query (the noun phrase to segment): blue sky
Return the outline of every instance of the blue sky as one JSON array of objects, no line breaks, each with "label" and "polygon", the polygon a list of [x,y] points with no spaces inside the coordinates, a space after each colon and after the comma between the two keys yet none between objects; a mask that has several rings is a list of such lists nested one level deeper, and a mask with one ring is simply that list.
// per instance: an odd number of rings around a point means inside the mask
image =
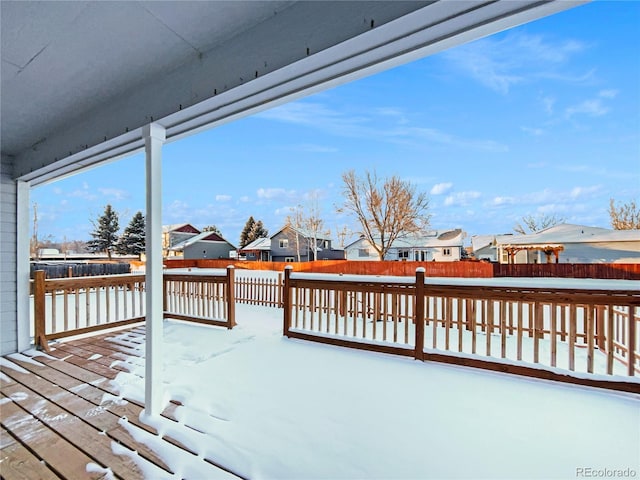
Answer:
[{"label": "blue sky", "polygon": [[[326,227],[334,233],[354,222],[334,212],[343,203],[341,173],[353,168],[358,174],[375,170],[379,177],[398,175],[430,195],[431,226],[438,229],[463,228],[469,235],[511,232],[524,215],[555,214],[572,223],[609,228],[609,198],[625,203],[640,196],[640,1],[597,1],[256,115],[170,144],[163,148],[163,224],[189,222],[198,227],[215,224],[234,245],[249,215],[260,220],[274,234],[295,205],[309,206],[311,197],[317,196]],[[145,208],[143,154],[139,154],[32,190],[31,201],[38,204],[38,227],[40,239],[49,235],[55,240],[88,240],[94,221],[109,202],[119,214],[122,229],[136,212]]]}]

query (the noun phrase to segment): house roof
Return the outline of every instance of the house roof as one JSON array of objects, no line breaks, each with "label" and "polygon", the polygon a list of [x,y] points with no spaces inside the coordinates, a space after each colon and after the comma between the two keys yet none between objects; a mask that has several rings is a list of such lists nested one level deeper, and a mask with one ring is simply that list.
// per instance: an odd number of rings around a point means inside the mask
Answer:
[{"label": "house roof", "polygon": [[[436,247],[459,246],[463,246],[463,231],[460,229],[452,230],[436,230],[419,235],[411,235],[396,239],[391,246],[391,248],[431,248]],[[366,241],[363,236],[345,247],[346,250],[359,242]],[[375,237],[374,241],[378,242],[380,237]]]},{"label": "house roof", "polygon": [[613,230],[604,228],[562,223],[532,234],[507,236],[496,236],[496,243],[503,246],[508,245],[530,245],[553,244],[557,245],[571,243],[617,242],[634,241],[640,241],[640,230]]},{"label": "house roof", "polygon": [[200,231],[192,225],[188,223],[181,223],[177,224],[163,225],[162,228],[163,233],[173,232],[190,233],[200,233]]},{"label": "house roof", "polygon": [[244,247],[240,249],[240,251],[263,250],[270,250],[271,246],[271,239],[268,237],[261,237],[251,242]]},{"label": "house roof", "polygon": [[235,248],[233,245],[218,234],[210,231],[206,231],[192,237],[188,239],[178,243],[171,247],[169,250],[174,251],[182,251],[186,247],[198,242],[219,242],[226,243],[230,245]]},{"label": "house roof", "polygon": [[[314,234],[310,231],[302,228],[297,228],[290,225],[285,225],[277,231],[277,232],[270,236],[270,238],[274,238],[277,235],[284,231],[284,230],[289,229],[301,236],[305,238],[313,238]],[[329,240],[331,238],[322,233],[317,233],[315,237],[319,240]]]}]

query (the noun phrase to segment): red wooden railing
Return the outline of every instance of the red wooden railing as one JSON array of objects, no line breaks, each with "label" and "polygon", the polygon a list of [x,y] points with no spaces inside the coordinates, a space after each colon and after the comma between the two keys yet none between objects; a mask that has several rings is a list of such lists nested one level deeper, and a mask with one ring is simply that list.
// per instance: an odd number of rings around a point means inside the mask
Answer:
[{"label": "red wooden railing", "polygon": [[286,270],[285,279],[283,331],[285,336],[330,344],[414,357],[421,360],[433,360],[568,382],[623,390],[640,393],[640,383],[620,379],[640,375],[640,290],[619,290],[584,288],[528,287],[525,282],[520,286],[500,285],[499,280],[478,282],[459,280],[426,279],[420,270],[415,276],[396,279],[299,273]]}]

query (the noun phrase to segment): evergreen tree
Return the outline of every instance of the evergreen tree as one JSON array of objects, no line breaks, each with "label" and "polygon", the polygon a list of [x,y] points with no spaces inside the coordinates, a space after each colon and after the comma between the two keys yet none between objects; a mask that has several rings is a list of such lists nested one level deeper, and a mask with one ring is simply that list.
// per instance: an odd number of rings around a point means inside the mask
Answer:
[{"label": "evergreen tree", "polygon": [[145,218],[142,212],[138,211],[125,229],[116,246],[116,250],[121,254],[134,255],[140,256],[145,250],[145,233],[146,225]]},{"label": "evergreen tree", "polygon": [[118,219],[118,215],[112,208],[109,203],[105,208],[103,215],[98,218],[97,222],[93,222],[94,230],[90,235],[94,238],[86,244],[90,252],[107,252],[108,258],[111,259],[112,252],[115,248],[118,242],[118,237],[117,233],[119,229]]},{"label": "evergreen tree", "polygon": [[245,225],[241,233],[240,238],[240,248],[244,248],[245,246],[259,238],[263,238],[268,237],[268,230],[264,226],[262,221],[256,221],[251,215]]},{"label": "evergreen tree", "polygon": [[268,237],[268,230],[264,226],[262,221],[258,220],[258,221],[254,223],[249,234],[249,243],[259,238],[263,238]]},{"label": "evergreen tree", "polygon": [[253,240],[249,240],[249,236],[252,229],[255,223],[254,217],[250,216],[245,225],[241,233],[240,238],[240,248],[244,247]]}]

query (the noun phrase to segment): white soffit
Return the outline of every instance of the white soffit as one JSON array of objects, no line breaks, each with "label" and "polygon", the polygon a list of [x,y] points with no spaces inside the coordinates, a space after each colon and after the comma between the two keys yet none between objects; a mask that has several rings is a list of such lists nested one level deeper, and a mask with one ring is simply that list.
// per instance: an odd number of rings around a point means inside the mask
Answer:
[{"label": "white soffit", "polygon": [[[235,21],[246,33],[219,32],[223,43],[207,52],[191,55],[191,60],[168,72],[145,79],[124,95],[107,97],[89,111],[58,128],[54,134],[43,133],[43,140],[19,152],[11,152],[14,162],[14,176],[37,185],[134,152],[142,149],[141,127],[153,121],[166,128],[167,141],[172,141],[322,90],[359,78],[585,3],[585,0],[556,0],[552,1],[514,0],[486,1],[441,0],[429,2],[277,2],[278,11],[247,12],[258,16],[243,23],[243,11],[237,9]],[[323,16],[342,24],[328,12],[343,18],[348,14],[356,16],[358,23],[365,22],[364,31],[353,35],[353,25],[327,33]],[[162,8],[158,8],[153,17],[163,23],[175,18],[175,29],[180,30],[183,19],[177,13],[172,18],[170,5],[180,13],[180,6],[170,2]],[[181,30],[192,37],[179,43],[193,45],[220,40],[206,36],[203,28]],[[267,37],[285,53],[274,59],[275,64],[261,63],[270,50],[260,51]],[[375,14],[390,20],[378,26],[373,18]],[[303,44],[313,45],[316,38],[319,51]],[[221,65],[227,69],[227,77],[220,73]],[[21,62],[34,52],[24,52]],[[280,29],[277,38],[272,28]],[[256,2],[261,6],[271,2]],[[150,61],[149,69],[157,65]],[[102,92],[93,92],[98,98]]]}]

